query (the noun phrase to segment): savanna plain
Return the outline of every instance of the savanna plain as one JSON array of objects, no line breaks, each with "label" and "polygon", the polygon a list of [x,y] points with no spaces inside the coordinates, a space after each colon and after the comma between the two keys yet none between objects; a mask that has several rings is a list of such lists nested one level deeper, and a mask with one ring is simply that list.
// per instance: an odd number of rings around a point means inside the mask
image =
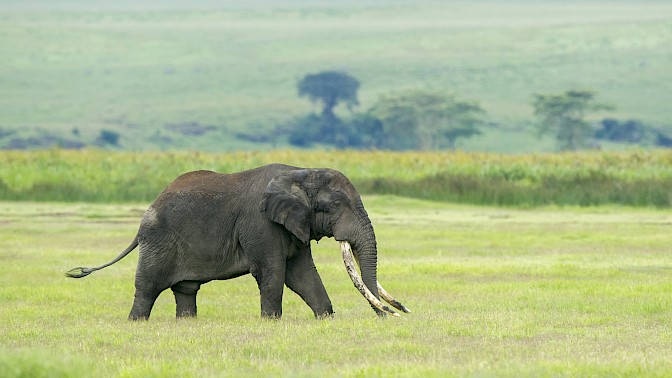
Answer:
[{"label": "savanna plain", "polygon": [[336,242],[329,238],[313,245],[314,259],[337,312],[332,319],[316,320],[298,296],[286,290],[282,321],[260,320],[258,291],[252,276],[206,284],[199,293],[199,318],[176,321],[172,294],[162,293],[148,322],[126,321],[133,294],[133,280],[137,251],[112,267],[81,280],[67,279],[62,273],[75,266],[93,266],[110,260],[131,241],[147,203],[82,203],[0,202],[0,375],[5,377],[154,376],[511,376],[669,376],[672,372],[672,264],[669,253],[671,214],[668,210],[616,206],[519,209],[450,204],[386,195],[366,195],[363,200],[377,232],[379,247],[379,281],[414,312],[398,318],[378,319],[348,279]]},{"label": "savanna plain", "polygon": [[[119,149],[145,152],[77,151],[4,151],[0,153],[0,377],[219,377],[223,376],[322,377],[559,377],[672,377],[672,258],[670,254],[672,153],[604,145],[624,152],[540,153],[555,150],[553,141],[532,134],[531,95],[586,88],[597,92],[601,102],[615,106],[609,117],[640,120],[669,131],[669,92],[672,30],[669,3],[661,1],[593,1],[363,2],[290,1],[274,6],[264,0],[231,6],[208,0],[193,2],[132,1],[0,2],[0,81],[5,95],[0,97],[0,148],[10,148],[13,142],[61,138],[92,146],[102,130],[120,134]],[[378,319],[346,275],[337,242],[329,238],[313,244],[313,256],[337,314],[319,321],[296,294],[285,290],[283,320],[261,320],[258,289],[252,276],[209,283],[199,291],[199,317],[177,321],[171,292],[160,295],[149,322],[129,322],[137,251],[112,267],[78,281],[63,275],[75,266],[95,266],[111,260],[131,242],[148,203],[178,174],[195,168],[233,172],[272,162],[338,168],[359,188],[378,237],[378,280],[413,313]],[[482,105],[489,116],[483,134],[457,145],[462,150],[515,152],[519,154],[446,152],[318,151],[277,150],[288,145],[285,139],[255,142],[239,136],[269,133],[293,118],[318,108],[295,93],[298,78],[323,70],[347,71],[362,82],[359,111],[365,111],[383,94],[422,88],[445,90]],[[207,134],[185,137],[173,125],[205,125]]]}]

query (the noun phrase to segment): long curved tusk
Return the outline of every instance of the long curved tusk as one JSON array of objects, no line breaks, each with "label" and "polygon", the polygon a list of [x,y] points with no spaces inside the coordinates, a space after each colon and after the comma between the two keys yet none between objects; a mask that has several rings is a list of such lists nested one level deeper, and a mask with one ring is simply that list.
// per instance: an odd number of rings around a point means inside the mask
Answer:
[{"label": "long curved tusk", "polygon": [[383,288],[379,282],[377,282],[377,285],[380,296],[387,302],[395,308],[406,313],[410,313],[411,311],[409,309],[399,302],[394,298]]},{"label": "long curved tusk", "polygon": [[[411,313],[410,309],[409,309],[394,298],[383,288],[381,284],[377,280],[377,287],[380,295],[384,300],[395,308],[401,311],[407,313]],[[354,255],[357,265],[359,265],[359,261],[356,255]],[[353,254],[357,252],[354,250]]]},{"label": "long curved tusk", "polygon": [[360,292],[370,303],[372,305],[379,310],[394,316],[400,316],[398,313],[381,303],[371,292],[366,286],[357,272],[354,261],[351,248],[349,242],[345,241],[340,241],[343,260],[349,275],[355,286]]}]

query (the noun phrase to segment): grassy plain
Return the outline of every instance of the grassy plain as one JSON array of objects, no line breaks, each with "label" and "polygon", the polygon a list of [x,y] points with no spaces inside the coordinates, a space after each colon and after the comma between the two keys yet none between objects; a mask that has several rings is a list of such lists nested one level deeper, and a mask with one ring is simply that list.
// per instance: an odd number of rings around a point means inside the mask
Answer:
[{"label": "grassy plain", "polygon": [[146,203],[116,204],[0,202],[0,370],[2,377],[158,376],[162,377],[257,376],[501,376],[505,377],[584,376],[669,376],[672,372],[672,295],[672,261],[669,254],[671,214],[667,211],[614,207],[520,210],[452,205],[390,196],[368,196],[363,199],[379,236],[379,280],[414,312],[397,319],[378,320],[349,281],[333,239],[314,245],[315,260],[337,312],[333,319],[315,321],[306,305],[290,291],[285,294],[283,320],[266,322],[259,318],[258,292],[251,276],[206,284],[200,292],[199,319],[175,321],[172,295],[165,293],[158,300],[150,322],[132,323],[124,320],[131,306],[136,252],[109,269],[80,280],[67,279],[62,273],[75,266],[99,264],[115,256],[132,239]]},{"label": "grassy plain", "polygon": [[[119,0],[112,3],[77,0],[73,1],[0,1],[0,72],[3,94],[0,98],[0,147],[15,138],[41,137],[48,133],[91,144],[103,128],[121,133],[122,149],[144,150],[193,148],[214,151],[285,146],[283,138],[258,144],[236,138],[239,132],[256,134],[267,131],[291,118],[317,109],[306,100],[297,97],[296,82],[306,74],[331,69],[344,70],[361,81],[360,110],[367,110],[381,94],[412,89],[438,89],[453,93],[463,100],[480,102],[493,126],[482,135],[459,144],[465,150],[528,152],[554,150],[554,144],[548,139],[539,141],[530,134],[532,93],[559,93],[572,89],[596,90],[599,101],[616,106],[613,116],[622,119],[634,118],[669,130],[672,120],[668,83],[672,81],[672,4],[662,1],[464,1],[283,1],[223,2],[207,1],[179,2]],[[216,128],[202,135],[184,135],[168,125],[195,124]],[[342,107],[336,111],[343,116],[348,114]]]}]

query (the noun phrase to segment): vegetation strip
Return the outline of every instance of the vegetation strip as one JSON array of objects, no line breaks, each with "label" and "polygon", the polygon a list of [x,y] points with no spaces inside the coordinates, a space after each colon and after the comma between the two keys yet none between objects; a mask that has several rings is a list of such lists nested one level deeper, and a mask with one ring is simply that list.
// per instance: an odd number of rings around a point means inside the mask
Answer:
[{"label": "vegetation strip", "polygon": [[302,151],[240,152],[223,154],[192,152],[146,152],[140,153],[91,150],[73,151],[54,149],[43,151],[0,151],[0,200],[115,202],[147,202],[155,198],[162,189],[178,175],[190,170],[207,169],[223,172],[234,172],[276,162],[308,167],[327,167],[340,170],[350,177],[361,192],[367,194],[390,194],[418,198],[469,204],[528,207],[552,204],[590,206],[606,204],[668,208],[672,205],[672,151],[591,152],[527,155],[508,155],[487,153],[437,152],[356,152]]}]

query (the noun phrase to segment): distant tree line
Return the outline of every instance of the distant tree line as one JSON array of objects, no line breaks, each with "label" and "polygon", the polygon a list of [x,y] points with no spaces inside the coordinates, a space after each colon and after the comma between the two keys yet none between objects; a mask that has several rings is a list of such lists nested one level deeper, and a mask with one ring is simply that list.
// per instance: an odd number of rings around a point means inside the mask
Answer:
[{"label": "distant tree line", "polygon": [[637,120],[620,121],[612,118],[605,118],[595,126],[586,120],[587,114],[596,111],[614,109],[610,105],[594,103],[595,93],[588,91],[581,91],[571,90],[562,94],[550,95],[534,95],[534,112],[538,119],[538,130],[540,134],[553,134],[562,150],[575,150],[587,147],[592,140],[602,140],[623,143],[639,144],[646,143],[668,148],[672,147],[672,139],[661,131],[648,126]]},{"label": "distant tree line", "polygon": [[[298,83],[298,94],[322,105],[321,114],[313,113],[291,120],[285,129],[289,131],[289,142],[294,146],[309,147],[314,144],[332,145],[341,148],[354,148],[404,150],[422,150],[453,149],[458,138],[469,137],[480,133],[479,126],[484,122],[481,118],[485,113],[478,104],[461,101],[446,93],[427,91],[414,91],[384,95],[367,111],[360,113],[352,113],[353,107],[358,104],[357,91],[360,85],[359,81],[345,73],[330,71],[307,75]],[[345,103],[351,111],[351,118],[342,119],[335,115],[333,109],[340,103]]]},{"label": "distant tree line", "polygon": [[[481,134],[481,128],[485,123],[485,111],[476,103],[459,100],[453,95],[438,91],[424,91],[420,90],[382,95],[367,111],[353,113],[353,109],[358,103],[357,92],[360,86],[359,81],[346,73],[334,71],[326,71],[307,75],[297,83],[299,95],[321,105],[321,113],[313,113],[295,118],[280,128],[289,134],[289,141],[293,146],[308,147],[318,144],[346,148],[403,150],[427,150],[454,149],[458,139]],[[535,94],[532,101],[538,134],[554,136],[560,150],[576,150],[595,146],[598,140],[637,144],[644,143],[665,147],[672,147],[672,139],[664,133],[636,120],[621,121],[611,118],[605,118],[596,125],[587,120],[587,116],[599,111],[612,110],[611,106],[595,103],[595,95],[592,91],[571,90],[564,93],[547,95]],[[350,111],[350,117],[346,119],[339,118],[334,112],[334,107],[343,102]]]},{"label": "distant tree line", "polygon": [[[409,90],[383,94],[367,109],[359,109],[358,91],[362,83],[349,74],[337,71],[324,71],[305,75],[297,84],[297,95],[318,104],[320,110],[296,117],[282,123],[262,127],[263,131],[253,129],[234,133],[237,140],[255,143],[275,143],[286,140],[296,147],[331,146],[341,149],[380,149],[400,151],[413,150],[454,150],[460,140],[482,134],[482,130],[487,124],[485,112],[478,103],[463,100],[444,91],[420,90]],[[621,120],[609,117],[596,122],[596,113],[613,110],[609,105],[598,103],[594,92],[583,90],[570,90],[560,94],[533,94],[531,102],[537,135],[555,138],[559,150],[575,150],[601,147],[602,142],[631,144],[672,148],[672,138],[661,129],[634,119]],[[11,149],[46,148],[53,146],[69,149],[79,149],[90,145],[107,149],[123,149],[124,135],[120,134],[120,126],[138,128],[121,117],[106,121],[113,128],[98,130],[98,134],[81,135],[79,129],[73,128],[69,136],[61,132],[36,128],[33,133],[0,128],[0,148]],[[148,138],[169,148],[175,141],[203,135],[222,127],[193,121],[167,123]],[[346,117],[336,115],[335,108],[343,104],[349,110]]]}]

